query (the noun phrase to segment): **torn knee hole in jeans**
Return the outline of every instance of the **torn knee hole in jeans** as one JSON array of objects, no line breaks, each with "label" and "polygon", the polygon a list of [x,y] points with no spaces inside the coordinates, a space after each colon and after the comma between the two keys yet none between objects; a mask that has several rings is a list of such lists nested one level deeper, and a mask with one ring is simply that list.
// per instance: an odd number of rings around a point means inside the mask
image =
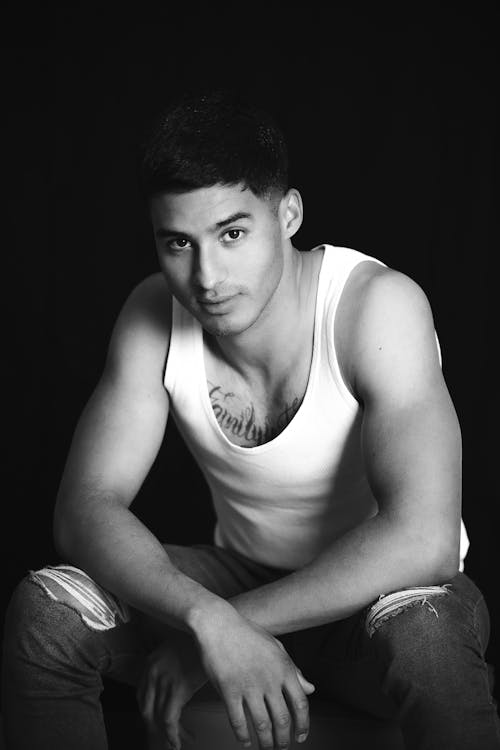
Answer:
[{"label": "torn knee hole in jeans", "polygon": [[430,600],[433,598],[449,594],[449,583],[442,586],[438,586],[420,587],[402,590],[386,595],[382,594],[377,601],[369,609],[366,621],[366,629],[369,637],[371,638],[381,624],[411,607],[418,605],[424,606],[438,618],[439,618],[438,612]]},{"label": "torn knee hole in jeans", "polygon": [[130,612],[127,606],[92,580],[84,571],[69,565],[46,566],[38,571],[30,571],[30,579],[41,586],[50,599],[67,605],[80,615],[84,623],[94,630],[106,631],[130,620]]}]

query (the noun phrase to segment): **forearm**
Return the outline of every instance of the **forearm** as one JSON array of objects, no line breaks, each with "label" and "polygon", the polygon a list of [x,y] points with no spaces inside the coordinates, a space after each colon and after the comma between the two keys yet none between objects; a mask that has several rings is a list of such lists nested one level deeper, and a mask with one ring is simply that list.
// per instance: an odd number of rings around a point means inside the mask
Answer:
[{"label": "forearm", "polygon": [[314,560],[303,568],[271,583],[232,598],[229,603],[242,615],[275,635],[301,630],[345,618],[360,610],[382,594],[408,587],[437,584],[445,580],[453,568],[452,556],[445,555],[430,541],[419,539],[379,514],[352,530],[333,543]]},{"label": "forearm", "polygon": [[66,561],[84,570],[101,585],[132,606],[165,623],[183,630],[191,631],[190,620],[192,610],[201,606],[204,610],[216,611],[225,602],[195,581],[180,572],[172,563],[160,542],[127,507],[115,499],[108,497],[89,504],[84,512],[80,511],[77,517],[58,519],[55,524],[55,539],[59,552]]}]

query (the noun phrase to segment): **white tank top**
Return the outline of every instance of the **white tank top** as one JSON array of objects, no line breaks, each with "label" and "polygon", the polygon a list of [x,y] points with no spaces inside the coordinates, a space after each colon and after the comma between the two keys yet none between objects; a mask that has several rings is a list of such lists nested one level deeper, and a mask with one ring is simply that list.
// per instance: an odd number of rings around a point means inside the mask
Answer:
[{"label": "white tank top", "polygon": [[[383,264],[376,259],[349,248],[322,245],[313,250],[324,249],[318,284],[314,325],[312,362],[305,394],[301,405],[288,426],[270,442],[254,447],[242,447],[231,443],[219,426],[210,401],[204,362],[203,333],[200,323],[173,298],[172,330],[164,382],[170,397],[172,413],[179,430],[206,478],[213,500],[217,521],[214,534],[215,545],[235,550],[263,564],[289,570],[300,568],[312,560],[333,540],[377,513],[378,507],[364,472],[360,436],[362,409],[347,388],[341,375],[334,345],[334,320],[341,294],[352,269],[360,262],[370,260]],[[462,521],[460,570],[468,548],[468,539]]]}]

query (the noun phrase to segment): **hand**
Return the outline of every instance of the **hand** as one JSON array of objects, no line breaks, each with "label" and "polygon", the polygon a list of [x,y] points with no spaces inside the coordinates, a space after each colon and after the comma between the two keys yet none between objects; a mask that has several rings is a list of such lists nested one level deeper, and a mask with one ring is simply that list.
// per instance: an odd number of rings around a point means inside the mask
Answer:
[{"label": "hand", "polygon": [[207,614],[197,628],[195,634],[200,650],[201,658],[206,674],[224,700],[230,723],[238,740],[248,747],[251,743],[245,708],[248,711],[262,750],[269,750],[275,747],[282,749],[287,748],[290,742],[290,728],[294,731],[296,740],[301,742],[306,739],[309,728],[308,704],[307,695],[314,691],[314,685],[306,680],[291,659],[280,642],[265,630],[238,614],[234,608],[227,606],[215,615]]},{"label": "hand", "polygon": [[137,698],[141,712],[147,725],[151,741],[158,740],[162,748],[170,747],[176,750],[181,749],[181,735],[189,736],[180,723],[181,712],[184,706],[190,699],[207,681],[206,673],[202,665],[198,649],[194,640],[189,634],[173,629],[167,640],[152,652],[148,657],[147,664],[137,688]]}]

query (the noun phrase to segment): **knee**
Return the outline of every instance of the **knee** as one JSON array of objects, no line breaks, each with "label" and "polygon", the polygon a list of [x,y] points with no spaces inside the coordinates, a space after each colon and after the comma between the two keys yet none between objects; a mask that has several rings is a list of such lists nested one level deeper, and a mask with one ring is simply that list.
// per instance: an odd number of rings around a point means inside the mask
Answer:
[{"label": "knee", "polygon": [[392,660],[396,659],[409,668],[411,662],[416,665],[427,663],[431,658],[434,663],[442,661],[446,654],[459,645],[459,640],[456,636],[459,617],[454,601],[447,586],[430,586],[400,591],[383,597],[369,608],[365,622],[365,627],[368,637],[380,654]]},{"label": "knee", "polygon": [[30,581],[40,587],[48,598],[70,608],[76,612],[90,629],[99,631],[111,629],[130,620],[130,612],[128,607],[94,581],[82,570],[70,565],[46,566],[38,571],[32,571],[29,576]]},{"label": "knee", "polygon": [[48,653],[60,654],[62,650],[69,651],[67,645],[71,629],[71,621],[55,611],[50,605],[47,595],[33,580],[31,575],[26,575],[15,588],[10,599],[5,615],[3,638],[2,670],[4,674],[9,674],[11,679],[20,669],[32,672],[31,667],[45,663]]},{"label": "knee", "polygon": [[33,642],[41,638],[44,643],[53,638],[60,639],[66,630],[73,630],[83,624],[84,630],[97,631],[107,630],[131,619],[129,609],[112,595],[100,587],[83,571],[68,565],[46,567],[29,573],[17,586],[13,593],[6,613],[5,624],[5,640],[12,642],[28,637]]},{"label": "knee", "polygon": [[6,613],[3,642],[2,683],[12,697],[23,697],[52,693],[61,678],[72,681],[74,675],[78,674],[78,684],[95,685],[95,676],[107,662],[108,656],[101,634],[95,631],[107,629],[110,625],[126,615],[126,611],[114,602],[114,598],[99,594],[97,585],[81,570],[61,565],[30,572],[16,587],[11,597]]},{"label": "knee", "polygon": [[38,626],[43,628],[44,615],[46,611],[45,602],[46,596],[40,588],[33,583],[31,573],[19,582],[13,591],[5,613],[4,632],[5,649],[9,642],[21,639],[25,633],[36,632]]}]

